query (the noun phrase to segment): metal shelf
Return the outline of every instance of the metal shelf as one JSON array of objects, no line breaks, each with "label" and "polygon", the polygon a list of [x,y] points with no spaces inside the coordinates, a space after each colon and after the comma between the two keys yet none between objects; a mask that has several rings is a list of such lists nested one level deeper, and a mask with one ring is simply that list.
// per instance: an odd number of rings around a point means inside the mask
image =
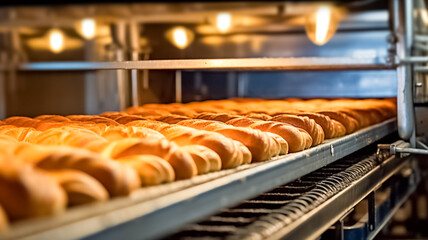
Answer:
[{"label": "metal shelf", "polygon": [[[117,239],[125,236],[129,239],[150,239],[167,234],[185,224],[199,219],[225,207],[255,196],[307,174],[356,151],[398,130],[395,118],[338,139],[329,140],[319,146],[300,152],[278,157],[266,162],[247,165],[240,169],[221,171],[212,175],[216,178],[210,178],[203,175],[191,180],[181,181],[172,184],[183,184],[187,187],[176,189],[154,198],[148,199],[145,195],[149,194],[149,189],[141,189],[138,193],[127,198],[113,200],[107,203],[91,206],[84,206],[70,210],[61,216],[36,221],[15,226],[10,236],[2,239],[18,238],[23,239],[58,239],[64,236],[74,239],[78,238],[97,239]],[[168,189],[168,185],[152,187],[152,191],[162,192],[162,187]],[[196,180],[204,177],[206,181]]]},{"label": "metal shelf", "polygon": [[[390,69],[394,67],[386,63],[385,59],[379,58],[360,58],[338,57],[326,58],[306,57],[300,58],[240,58],[218,59],[189,59],[167,60],[148,60],[134,61],[112,62],[46,62],[26,63],[18,65],[16,69],[23,71],[63,71],[102,70],[129,69],[169,70],[179,69],[186,70],[196,70],[200,69],[211,70],[371,70]],[[9,66],[2,70],[15,69]]]}]

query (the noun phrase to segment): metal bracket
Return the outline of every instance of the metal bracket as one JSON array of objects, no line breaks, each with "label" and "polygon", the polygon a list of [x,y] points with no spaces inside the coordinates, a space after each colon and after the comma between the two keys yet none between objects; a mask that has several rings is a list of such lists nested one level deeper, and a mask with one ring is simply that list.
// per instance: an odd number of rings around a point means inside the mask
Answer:
[{"label": "metal bracket", "polygon": [[402,140],[397,141],[391,144],[378,144],[377,157],[378,161],[381,162],[391,155],[395,155],[399,154],[400,159],[401,158],[410,155],[408,154],[413,154],[428,155],[428,149],[422,149],[412,148],[410,147],[410,143],[408,143]]},{"label": "metal bracket", "polygon": [[368,221],[369,231],[374,231],[376,227],[376,210],[375,195],[375,191],[372,191],[368,196]]},{"label": "metal bracket", "polygon": [[343,240],[344,238],[344,221],[347,216],[354,211],[354,208],[351,208],[332,226],[334,230],[334,239],[339,240]]}]

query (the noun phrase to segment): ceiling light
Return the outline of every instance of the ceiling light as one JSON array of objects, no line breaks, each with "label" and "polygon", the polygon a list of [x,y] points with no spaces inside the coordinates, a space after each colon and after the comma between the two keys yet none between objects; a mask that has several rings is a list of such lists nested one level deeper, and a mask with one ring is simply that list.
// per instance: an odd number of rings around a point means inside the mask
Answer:
[{"label": "ceiling light", "polygon": [[58,29],[53,29],[48,32],[50,50],[55,53],[59,53],[63,51],[64,47],[64,35],[62,31]]},{"label": "ceiling light", "polygon": [[194,38],[194,36],[193,32],[186,28],[182,27],[176,27],[168,31],[166,35],[168,40],[175,46],[180,49],[184,49],[188,47],[192,42]]},{"label": "ceiling light", "polygon": [[89,40],[90,39],[94,38],[94,37],[96,33],[96,23],[94,19],[92,18],[85,18],[80,21],[79,27],[79,31],[78,31],[84,38]]},{"label": "ceiling light", "polygon": [[232,17],[230,13],[218,13],[216,19],[216,25],[217,29],[221,32],[226,32],[230,29],[231,25]]},{"label": "ceiling light", "polygon": [[320,6],[315,12],[307,16],[305,27],[307,35],[311,41],[317,45],[323,45],[331,39],[337,29],[339,20],[338,16],[339,14],[333,7],[329,6]]}]

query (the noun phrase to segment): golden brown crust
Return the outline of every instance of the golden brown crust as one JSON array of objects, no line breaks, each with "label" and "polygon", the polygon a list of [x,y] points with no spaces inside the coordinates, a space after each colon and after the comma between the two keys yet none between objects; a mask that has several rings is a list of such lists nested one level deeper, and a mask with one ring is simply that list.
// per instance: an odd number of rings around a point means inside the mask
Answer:
[{"label": "golden brown crust", "polygon": [[42,171],[34,168],[28,164],[23,163],[11,156],[1,155],[0,164],[0,203],[11,220],[17,220],[45,216],[55,214],[64,210],[67,203],[67,200],[64,192],[57,182]]},{"label": "golden brown crust", "polygon": [[360,126],[357,120],[343,113],[335,111],[320,111],[319,113],[327,116],[334,120],[338,121],[339,122],[344,126],[346,130],[346,134],[349,134],[359,129],[361,127]]},{"label": "golden brown crust", "polygon": [[288,143],[290,152],[297,152],[305,149],[306,141],[299,129],[289,125],[277,122],[269,121],[265,121],[246,118],[235,118],[225,123],[235,126],[240,127],[248,127],[261,130],[261,131],[274,133],[282,137]]},{"label": "golden brown crust", "polygon": [[313,140],[313,142],[312,146],[314,146],[318,145],[324,141],[324,135],[323,131],[321,134],[319,126],[314,120],[304,116],[300,116],[285,114],[280,114],[282,115],[278,115],[271,118],[271,121],[276,121],[289,124],[298,128],[304,129],[307,133],[309,133]]},{"label": "golden brown crust", "polygon": [[222,168],[233,168],[239,166],[242,162],[238,155],[243,154],[232,141],[231,139],[227,138],[220,134],[213,132],[204,131],[178,125],[172,125],[156,121],[148,121],[134,121],[127,124],[129,126],[140,126],[149,128],[160,132],[169,140],[181,146],[194,145],[201,145],[209,148],[217,153],[220,157],[222,161]]},{"label": "golden brown crust", "polygon": [[13,117],[10,117],[4,120],[4,123],[7,125],[13,125],[19,127],[29,127],[36,128],[40,120],[30,118],[26,117],[17,116]]},{"label": "golden brown crust", "polygon": [[47,174],[58,182],[67,195],[68,203],[69,206],[79,205],[89,203],[105,201],[108,199],[108,193],[104,187],[95,179],[88,175],[82,172],[74,170],[57,170],[53,171],[49,171]]},{"label": "golden brown crust", "polygon": [[86,129],[81,128],[69,127],[63,127],[59,128],[52,128],[48,130],[41,132],[33,138],[29,142],[36,144],[47,145],[58,145],[56,146],[64,145],[74,147],[83,148],[95,152],[99,152],[105,148],[108,143],[105,139],[91,131]]},{"label": "golden brown crust", "polygon": [[105,124],[110,126],[111,125],[116,126],[114,125],[119,125],[117,122],[111,119],[104,117],[93,115],[70,115],[66,117],[73,121],[89,122],[96,123],[100,123]]},{"label": "golden brown crust", "polygon": [[39,168],[47,170],[59,170],[68,169],[77,170],[85,173],[96,179],[104,186],[111,196],[116,196],[127,195],[136,189],[141,185],[136,172],[129,168],[109,159],[102,158],[101,155],[87,151],[83,149],[79,149],[63,146],[43,146],[31,144],[20,143],[15,145],[15,147],[10,146],[13,151],[12,153],[24,161],[34,165]]},{"label": "golden brown crust", "polygon": [[188,145],[181,147],[181,148],[190,154],[194,161],[197,166],[198,171],[198,175],[203,174],[214,171],[217,171],[221,169],[221,161],[220,157],[217,153],[210,149],[204,146],[200,145]]},{"label": "golden brown crust", "polygon": [[165,139],[159,139],[149,138],[145,139],[133,138],[127,138],[111,142],[103,151],[102,153],[104,157],[116,159],[134,155],[152,155],[160,157],[168,161],[174,169],[176,178],[179,179],[186,179],[197,175],[197,168],[191,156],[178,148],[175,144],[170,142]]},{"label": "golden brown crust", "polygon": [[271,145],[271,137],[266,135],[262,132],[258,130],[247,128],[237,127],[231,126],[221,122],[198,119],[191,119],[178,122],[177,124],[203,130],[211,131],[219,133],[224,136],[242,143],[246,147],[248,148],[251,153],[252,157],[252,161],[264,161],[269,159],[279,154],[279,152],[275,152]]},{"label": "golden brown crust", "polygon": [[174,170],[170,164],[165,160],[159,157],[152,155],[132,155],[117,159],[119,163],[132,167],[136,171],[137,171],[141,181],[142,186],[148,186],[157,185],[174,181],[175,179],[175,175]]},{"label": "golden brown crust", "polygon": [[63,116],[57,115],[41,115],[34,118],[35,119],[42,121],[46,121],[59,122],[70,122],[71,120]]}]

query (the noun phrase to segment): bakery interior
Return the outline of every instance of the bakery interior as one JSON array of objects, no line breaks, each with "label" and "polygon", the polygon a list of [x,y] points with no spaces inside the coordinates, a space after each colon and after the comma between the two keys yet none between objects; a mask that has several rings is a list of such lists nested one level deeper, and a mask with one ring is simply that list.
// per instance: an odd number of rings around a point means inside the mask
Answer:
[{"label": "bakery interior", "polygon": [[428,219],[428,82],[428,2],[424,0],[271,1],[189,2],[99,1],[6,1],[0,3],[0,239],[290,239],[426,239]]}]

